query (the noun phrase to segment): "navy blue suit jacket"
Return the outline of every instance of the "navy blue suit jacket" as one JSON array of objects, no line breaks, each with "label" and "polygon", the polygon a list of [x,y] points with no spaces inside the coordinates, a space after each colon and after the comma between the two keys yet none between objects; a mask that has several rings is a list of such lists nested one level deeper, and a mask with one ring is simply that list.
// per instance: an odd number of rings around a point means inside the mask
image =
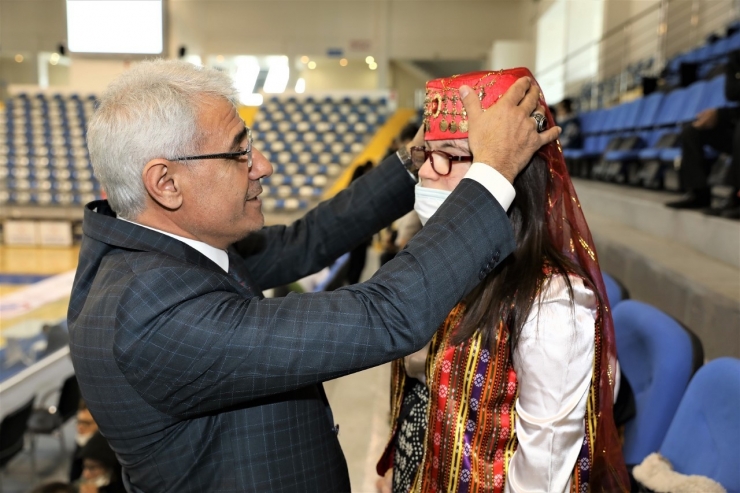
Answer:
[{"label": "navy blue suit jacket", "polygon": [[321,382],[397,359],[424,346],[453,306],[514,249],[514,241],[506,212],[480,184],[466,179],[406,248],[367,282],[330,292],[294,294],[275,299],[262,299],[261,290],[288,283],[318,270],[413,207],[413,181],[394,155],[379,167],[290,226],[265,227],[232,247],[230,254],[244,286],[196,250],[168,236],[115,218],[106,201],[93,202],[86,207],[79,264],[68,312],[72,358],[83,395],[96,421],[118,456],[130,491],[158,492],[253,491],[319,492],[350,491],[348,470],[327,410]]}]

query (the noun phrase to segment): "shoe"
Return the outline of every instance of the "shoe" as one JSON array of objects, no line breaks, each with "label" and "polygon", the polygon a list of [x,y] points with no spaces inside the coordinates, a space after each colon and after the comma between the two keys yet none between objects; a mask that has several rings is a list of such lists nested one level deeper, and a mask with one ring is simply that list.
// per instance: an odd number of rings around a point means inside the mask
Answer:
[{"label": "shoe", "polygon": [[666,207],[677,209],[701,209],[709,207],[711,204],[711,195],[709,190],[697,190],[689,193],[682,199],[677,201],[666,203]]}]

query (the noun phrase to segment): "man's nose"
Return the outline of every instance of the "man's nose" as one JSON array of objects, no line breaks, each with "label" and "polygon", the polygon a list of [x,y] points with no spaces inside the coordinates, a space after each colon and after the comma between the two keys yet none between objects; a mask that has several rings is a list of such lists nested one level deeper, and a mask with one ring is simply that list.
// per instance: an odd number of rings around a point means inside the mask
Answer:
[{"label": "man's nose", "polygon": [[258,150],[253,148],[253,158],[252,167],[249,174],[250,179],[256,180],[270,176],[273,172],[273,167],[267,158]]}]

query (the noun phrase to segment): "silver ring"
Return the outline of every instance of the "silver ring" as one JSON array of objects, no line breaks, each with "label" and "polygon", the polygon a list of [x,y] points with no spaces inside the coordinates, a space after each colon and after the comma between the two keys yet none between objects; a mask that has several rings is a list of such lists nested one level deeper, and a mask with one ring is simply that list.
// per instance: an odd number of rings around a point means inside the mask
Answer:
[{"label": "silver ring", "polygon": [[540,113],[534,113],[530,116],[536,121],[536,128],[539,134],[540,133],[542,132],[546,129],[547,125],[547,121],[545,115],[544,115]]}]

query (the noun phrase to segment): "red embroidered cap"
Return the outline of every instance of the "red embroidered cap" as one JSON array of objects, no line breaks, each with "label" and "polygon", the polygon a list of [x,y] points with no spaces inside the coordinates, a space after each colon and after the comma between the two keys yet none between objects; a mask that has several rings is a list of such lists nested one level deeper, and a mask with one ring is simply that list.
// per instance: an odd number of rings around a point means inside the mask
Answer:
[{"label": "red embroidered cap", "polygon": [[[490,108],[519,78],[529,77],[537,88],[539,88],[531,72],[526,68],[521,67],[496,71],[480,71],[444,78],[435,79],[427,82],[424,110],[425,140],[467,139],[468,125],[467,115],[458,89],[463,85],[468,85],[477,94],[483,109]],[[547,108],[544,98],[540,91],[540,103],[543,107]],[[550,127],[555,122],[548,122]]]}]

